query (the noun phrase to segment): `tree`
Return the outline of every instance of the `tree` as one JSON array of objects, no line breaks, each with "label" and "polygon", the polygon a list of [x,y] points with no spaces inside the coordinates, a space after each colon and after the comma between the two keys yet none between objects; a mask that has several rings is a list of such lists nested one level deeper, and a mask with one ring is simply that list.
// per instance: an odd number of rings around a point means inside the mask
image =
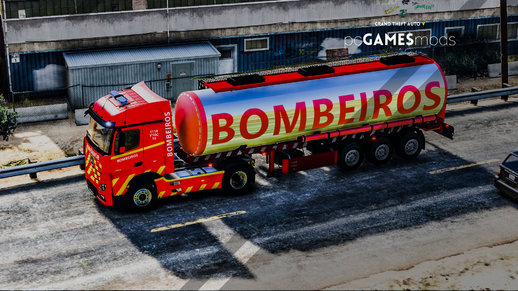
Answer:
[{"label": "tree", "polygon": [[8,140],[10,135],[12,135],[14,131],[17,126],[16,116],[17,114],[16,112],[12,112],[8,110],[6,103],[2,95],[0,95],[0,136],[6,141]]}]

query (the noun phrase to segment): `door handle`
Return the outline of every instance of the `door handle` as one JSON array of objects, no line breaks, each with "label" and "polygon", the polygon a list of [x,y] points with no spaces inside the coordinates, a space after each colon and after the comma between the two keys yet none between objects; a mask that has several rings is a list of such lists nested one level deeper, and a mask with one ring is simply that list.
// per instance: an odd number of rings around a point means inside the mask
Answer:
[{"label": "door handle", "polygon": [[138,167],[143,165],[143,162],[142,161],[140,162],[135,163],[134,167]]}]

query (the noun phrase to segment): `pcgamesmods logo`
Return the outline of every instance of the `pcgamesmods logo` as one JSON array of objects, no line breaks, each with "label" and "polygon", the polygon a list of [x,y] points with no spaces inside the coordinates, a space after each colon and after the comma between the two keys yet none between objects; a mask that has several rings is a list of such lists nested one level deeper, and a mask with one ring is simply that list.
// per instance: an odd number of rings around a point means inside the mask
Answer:
[{"label": "pcgamesmods logo", "polygon": [[415,35],[411,32],[397,32],[393,33],[377,34],[367,33],[362,36],[364,37],[358,36],[352,37],[347,35],[344,40],[346,47],[351,46],[359,46],[361,45],[374,46],[378,45],[391,46],[455,46],[456,44],[455,36],[445,37],[447,36],[436,37],[438,36]]}]

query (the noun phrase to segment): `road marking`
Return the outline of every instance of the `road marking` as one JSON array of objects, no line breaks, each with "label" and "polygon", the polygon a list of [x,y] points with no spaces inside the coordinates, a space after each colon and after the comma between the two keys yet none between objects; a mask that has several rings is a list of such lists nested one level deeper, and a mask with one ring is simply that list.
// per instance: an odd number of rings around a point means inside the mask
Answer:
[{"label": "road marking", "polygon": [[492,160],[488,160],[474,163],[470,164],[462,165],[460,166],[447,168],[430,171],[429,174],[440,174],[446,172],[462,169],[476,166],[486,164],[497,162],[501,161],[498,159],[490,159]]},{"label": "road marking", "polygon": [[177,224],[162,227],[151,229],[150,232],[158,232],[173,229],[191,225],[207,222],[217,220],[228,217],[245,214],[247,212],[245,211],[236,211],[234,212],[226,213],[217,215],[211,217],[203,218],[193,221]]},{"label": "road marking", "polygon": [[[245,266],[248,261],[260,250],[260,247],[245,239],[220,220],[207,223],[204,223],[208,231],[216,237],[220,241],[221,245],[228,250],[230,245],[241,244],[240,248],[233,254],[234,258],[236,259]],[[221,290],[227,282],[232,278],[230,277],[226,278],[213,278],[208,280],[201,286],[199,290]]]}]

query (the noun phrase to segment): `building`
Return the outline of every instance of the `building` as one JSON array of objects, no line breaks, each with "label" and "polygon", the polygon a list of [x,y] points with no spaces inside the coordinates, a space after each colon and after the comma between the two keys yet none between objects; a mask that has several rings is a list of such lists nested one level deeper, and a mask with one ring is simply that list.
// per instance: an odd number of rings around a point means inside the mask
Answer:
[{"label": "building", "polygon": [[[3,0],[2,8],[5,49],[9,59],[10,90],[16,96],[22,94],[67,94],[64,88],[68,86],[94,87],[111,86],[116,89],[128,84],[102,84],[76,80],[77,84],[71,84],[67,79],[67,69],[64,54],[151,47],[208,42],[218,50],[220,54],[216,70],[218,74],[260,70],[296,64],[360,55],[369,55],[385,50],[397,50],[403,48],[398,46],[370,45],[362,37],[372,32],[374,43],[376,34],[389,35],[399,32],[412,32],[413,44],[405,47],[435,54],[437,49],[450,44],[443,42],[453,36],[458,44],[483,42],[498,46],[499,36],[499,0],[472,1],[468,0],[374,0],[370,1],[348,0],[297,0],[267,1],[245,0],[110,0],[87,1],[83,0]],[[508,0],[508,32],[510,53],[518,53],[518,0]],[[161,79],[177,78],[170,67],[160,69]],[[75,108],[89,105],[73,103]],[[423,37],[428,40],[419,42]]]}]

